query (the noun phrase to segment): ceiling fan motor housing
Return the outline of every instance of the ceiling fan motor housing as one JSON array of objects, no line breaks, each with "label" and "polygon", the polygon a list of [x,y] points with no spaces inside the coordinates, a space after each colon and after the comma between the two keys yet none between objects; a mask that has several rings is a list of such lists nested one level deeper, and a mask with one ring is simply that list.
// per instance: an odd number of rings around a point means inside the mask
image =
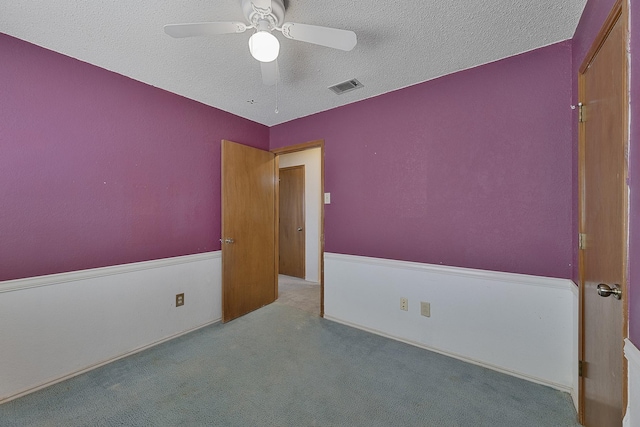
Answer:
[{"label": "ceiling fan motor housing", "polygon": [[259,3],[254,0],[242,0],[242,6],[243,12],[248,22],[252,25],[256,26],[259,21],[267,20],[270,25],[269,31],[283,24],[285,12],[283,0],[271,0],[271,8],[261,8]]}]

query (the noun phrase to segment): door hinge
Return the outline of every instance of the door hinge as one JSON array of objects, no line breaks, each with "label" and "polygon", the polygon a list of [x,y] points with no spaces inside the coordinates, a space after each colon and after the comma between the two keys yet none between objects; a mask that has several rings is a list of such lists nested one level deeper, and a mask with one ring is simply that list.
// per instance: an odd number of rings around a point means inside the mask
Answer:
[{"label": "door hinge", "polygon": [[583,361],[579,361],[578,364],[578,371],[579,377],[583,377],[584,375],[584,365]]},{"label": "door hinge", "polygon": [[586,121],[586,113],[585,106],[583,103],[579,102],[578,105],[578,109],[579,123],[582,123]]},{"label": "door hinge", "polygon": [[579,249],[583,250],[586,249],[586,234],[584,233],[579,233]]}]

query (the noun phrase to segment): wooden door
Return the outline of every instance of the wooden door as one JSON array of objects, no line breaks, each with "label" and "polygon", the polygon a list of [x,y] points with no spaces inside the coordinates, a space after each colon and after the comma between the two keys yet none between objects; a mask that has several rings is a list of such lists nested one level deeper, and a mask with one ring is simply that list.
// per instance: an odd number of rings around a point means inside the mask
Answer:
[{"label": "wooden door", "polygon": [[[590,57],[582,68],[579,78],[579,97],[584,106],[580,126],[581,200],[580,207],[581,231],[584,243],[581,252],[581,287],[582,353],[583,375],[581,383],[582,406],[581,421],[587,427],[622,425],[626,376],[623,355],[623,339],[625,335],[627,215],[626,155],[627,125],[625,27],[620,5],[611,15]],[[622,298],[598,296],[598,284],[620,287]]]},{"label": "wooden door", "polygon": [[222,141],[222,309],[223,323],[275,301],[277,278],[275,249],[276,211],[275,201],[276,195],[276,161],[273,153],[228,141]]},{"label": "wooden door", "polygon": [[304,165],[279,169],[279,176],[279,259],[279,273],[294,277],[305,278],[305,207],[304,201],[305,195],[305,167]]}]

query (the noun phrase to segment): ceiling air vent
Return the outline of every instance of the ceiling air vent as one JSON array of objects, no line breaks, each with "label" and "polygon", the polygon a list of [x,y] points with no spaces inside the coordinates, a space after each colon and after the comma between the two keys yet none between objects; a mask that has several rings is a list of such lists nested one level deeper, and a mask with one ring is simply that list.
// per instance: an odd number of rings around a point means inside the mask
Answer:
[{"label": "ceiling air vent", "polygon": [[339,95],[350,91],[364,87],[357,79],[352,79],[329,87],[330,90]]}]

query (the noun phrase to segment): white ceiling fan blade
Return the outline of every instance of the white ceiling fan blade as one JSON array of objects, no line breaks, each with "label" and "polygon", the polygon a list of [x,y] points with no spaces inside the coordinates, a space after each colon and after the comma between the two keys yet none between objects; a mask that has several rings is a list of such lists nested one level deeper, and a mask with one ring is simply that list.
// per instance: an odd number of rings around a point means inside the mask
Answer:
[{"label": "white ceiling fan blade", "polygon": [[292,23],[288,22],[283,24],[281,30],[284,36],[290,39],[302,41],[346,51],[352,50],[355,46],[357,42],[356,34],[352,31],[304,24]]},{"label": "white ceiling fan blade", "polygon": [[224,34],[233,33],[241,33],[245,31],[247,27],[244,23],[238,22],[204,22],[200,23],[168,24],[164,26],[165,33],[175,38]]},{"label": "white ceiling fan blade", "polygon": [[269,62],[260,62],[262,78],[265,85],[270,86],[276,84],[279,78],[279,72],[278,67],[277,60]]}]

